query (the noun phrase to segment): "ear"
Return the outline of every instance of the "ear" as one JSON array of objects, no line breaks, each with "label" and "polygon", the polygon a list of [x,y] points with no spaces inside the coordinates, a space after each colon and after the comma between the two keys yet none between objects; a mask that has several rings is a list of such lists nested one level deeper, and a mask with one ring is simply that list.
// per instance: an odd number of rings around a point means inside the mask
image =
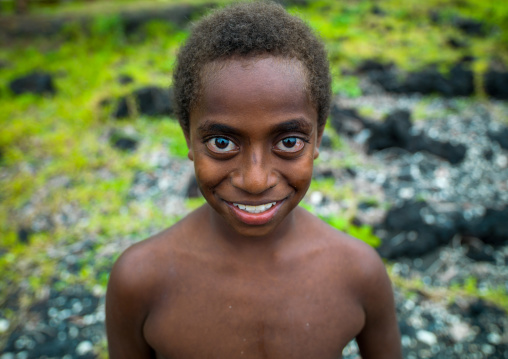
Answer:
[{"label": "ear", "polygon": [[314,149],[314,153],[313,156],[314,160],[318,158],[319,156],[319,147],[320,147],[323,134],[324,130],[324,126],[320,126],[322,127],[318,129],[318,132],[316,141],[316,145]]},{"label": "ear", "polygon": [[189,133],[188,133],[184,131],[184,134],[187,146],[189,151],[188,152],[188,156],[189,160],[193,161],[194,157],[193,158],[193,154],[190,137]]}]

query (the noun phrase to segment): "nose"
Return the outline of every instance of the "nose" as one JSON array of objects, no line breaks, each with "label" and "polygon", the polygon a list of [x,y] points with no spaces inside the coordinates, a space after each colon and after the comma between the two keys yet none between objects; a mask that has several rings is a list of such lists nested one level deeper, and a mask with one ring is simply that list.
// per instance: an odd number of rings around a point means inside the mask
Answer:
[{"label": "nose", "polygon": [[252,153],[246,153],[241,160],[240,168],[230,173],[231,182],[233,186],[246,192],[252,194],[260,194],[271,188],[275,187],[278,182],[278,175],[269,160],[264,160],[262,154],[250,152]]}]

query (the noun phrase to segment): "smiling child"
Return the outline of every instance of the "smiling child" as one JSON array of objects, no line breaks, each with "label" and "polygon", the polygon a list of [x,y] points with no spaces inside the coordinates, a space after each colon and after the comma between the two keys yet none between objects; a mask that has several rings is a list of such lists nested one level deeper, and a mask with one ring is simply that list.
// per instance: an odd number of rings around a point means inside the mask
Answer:
[{"label": "smiling child", "polygon": [[174,87],[178,118],[184,132],[199,187],[207,203],[170,228],[129,248],[117,261],[111,273],[106,302],[106,320],[110,357],[114,359],[137,358],[195,359],[207,358],[338,359],[348,341],[356,338],[363,358],[390,359],[402,358],[391,285],[381,260],[371,247],[332,228],[298,205],[308,189],[330,105],[330,77],[324,47],[303,21],[286,13],[281,6],[268,3],[246,3],[217,11],[198,22],[180,53],[174,75]]}]

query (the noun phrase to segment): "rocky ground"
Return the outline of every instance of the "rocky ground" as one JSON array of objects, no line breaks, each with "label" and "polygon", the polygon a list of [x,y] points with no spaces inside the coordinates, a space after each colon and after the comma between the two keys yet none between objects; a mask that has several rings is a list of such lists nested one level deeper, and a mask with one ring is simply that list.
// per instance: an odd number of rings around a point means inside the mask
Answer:
[{"label": "rocky ground", "polygon": [[[497,290],[505,296],[508,289],[508,244],[507,240],[508,172],[507,126],[508,104],[504,102],[456,99],[424,98],[419,95],[388,94],[373,84],[367,84],[362,97],[355,99],[336,99],[332,113],[332,125],[341,133],[348,148],[356,153],[357,163],[343,168],[332,167],[333,160],[343,157],[344,153],[328,146],[325,138],[320,162],[316,168],[316,178],[334,178],[337,186],[351,186],[353,192],[371,200],[357,202],[356,221],[373,225],[383,242],[379,251],[385,257],[395,284],[394,290],[405,358],[508,358],[508,317],[504,310],[479,297]],[[41,301],[29,309],[7,340],[1,359],[25,358],[96,358],[96,348],[105,346],[104,319],[104,292],[100,288],[90,289],[77,285],[59,289],[51,289]],[[166,152],[146,154],[146,160],[157,166],[155,171],[135,175],[129,200],[140,202],[150,197],[170,215],[183,214],[184,203],[192,183],[192,166],[186,161],[170,158]],[[327,215],[343,211],[349,204],[328,198],[326,193],[313,191],[306,197],[318,214]],[[58,270],[72,271],[75,264],[91,244],[85,241],[53,254],[58,261]],[[96,253],[97,257],[118,253],[139,238],[119,238],[101,249],[104,253]],[[352,342],[344,351],[344,358],[358,358],[358,348]],[[13,324],[0,318],[0,334]]]}]

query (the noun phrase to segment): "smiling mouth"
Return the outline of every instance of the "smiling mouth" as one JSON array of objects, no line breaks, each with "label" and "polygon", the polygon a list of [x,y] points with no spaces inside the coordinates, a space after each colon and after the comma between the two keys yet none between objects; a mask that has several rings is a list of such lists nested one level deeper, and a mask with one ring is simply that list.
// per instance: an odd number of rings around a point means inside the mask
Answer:
[{"label": "smiling mouth", "polygon": [[255,206],[250,205],[246,205],[238,203],[233,203],[234,206],[239,208],[241,210],[246,212],[255,214],[256,213],[261,213],[266,211],[276,204],[276,202],[270,202],[268,203]]}]

